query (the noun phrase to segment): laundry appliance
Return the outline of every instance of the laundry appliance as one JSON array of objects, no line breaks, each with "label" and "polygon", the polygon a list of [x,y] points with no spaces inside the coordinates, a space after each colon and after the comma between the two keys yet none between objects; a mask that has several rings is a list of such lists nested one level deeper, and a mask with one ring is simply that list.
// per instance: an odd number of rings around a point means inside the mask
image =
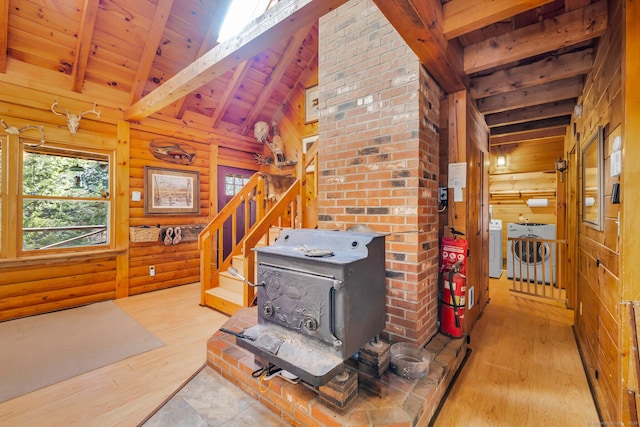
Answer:
[{"label": "laundry appliance", "polygon": [[525,223],[507,223],[507,238],[520,238],[535,239],[526,241],[507,241],[507,277],[532,282],[556,283],[556,267],[557,245],[551,242],[544,242],[535,240],[556,240],[556,224]]},{"label": "laundry appliance", "polygon": [[502,220],[498,219],[491,219],[489,226],[489,277],[494,278],[499,278],[502,273],[503,262],[502,249]]}]

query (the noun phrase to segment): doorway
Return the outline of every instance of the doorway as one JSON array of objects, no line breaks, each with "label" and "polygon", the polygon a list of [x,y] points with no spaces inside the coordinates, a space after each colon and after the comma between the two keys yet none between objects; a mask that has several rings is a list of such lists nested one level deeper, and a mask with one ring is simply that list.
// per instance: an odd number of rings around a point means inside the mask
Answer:
[{"label": "doorway", "polygon": [[[222,166],[218,166],[218,212],[240,191],[253,175],[255,171],[245,169]],[[234,226],[232,218],[227,219],[223,226],[223,258],[226,258],[230,253],[234,244],[238,242],[244,237],[245,233],[245,203],[250,203],[248,223],[249,227],[255,223],[256,217],[255,201],[251,201],[245,200],[237,209],[236,213],[235,236],[233,232]]]}]

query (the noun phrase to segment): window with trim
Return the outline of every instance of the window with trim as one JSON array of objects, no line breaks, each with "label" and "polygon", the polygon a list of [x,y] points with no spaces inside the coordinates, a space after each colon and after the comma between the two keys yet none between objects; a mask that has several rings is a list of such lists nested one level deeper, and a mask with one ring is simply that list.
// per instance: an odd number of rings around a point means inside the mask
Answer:
[{"label": "window with trim", "polygon": [[111,240],[111,223],[113,204],[113,198],[111,189],[111,152],[86,151],[47,142],[43,145],[30,145],[28,141],[21,141],[22,153],[19,187],[21,191],[17,200],[18,217],[22,219],[22,225],[18,231],[17,241],[20,247],[17,252],[31,254],[49,250],[61,250],[68,248],[109,247]]},{"label": "window with trim", "polygon": [[233,196],[239,192],[246,184],[251,178],[250,176],[245,176],[238,174],[225,174],[225,196]]}]

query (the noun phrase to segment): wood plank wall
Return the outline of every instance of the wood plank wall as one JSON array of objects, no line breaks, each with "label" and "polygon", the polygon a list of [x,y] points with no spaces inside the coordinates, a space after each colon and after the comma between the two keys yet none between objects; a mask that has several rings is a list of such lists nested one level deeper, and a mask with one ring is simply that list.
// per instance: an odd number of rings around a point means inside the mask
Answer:
[{"label": "wood plank wall", "polygon": [[[605,216],[603,232],[596,230],[582,223],[580,203],[577,208],[578,288],[577,293],[578,307],[575,313],[578,342],[584,354],[588,376],[592,384],[605,422],[622,419],[626,392],[622,390],[620,332],[622,317],[619,303],[621,299],[619,266],[618,223],[619,205],[611,203],[611,187],[619,178],[610,178],[609,160],[613,138],[621,133],[623,118],[622,79],[621,75],[623,14],[622,1],[611,1],[609,5],[609,26],[598,47],[592,72],[588,75],[582,98],[583,108],[583,117],[575,120],[576,134],[571,134],[566,144],[568,152],[585,143],[599,125],[604,126],[605,156],[604,212]],[[581,174],[578,168],[578,203],[581,198],[580,192]]]},{"label": "wood plank wall", "polygon": [[[441,214],[440,218],[441,228],[452,227],[464,233],[469,243],[469,256],[467,260],[467,297],[469,297],[470,287],[474,288],[474,299],[471,310],[465,313],[464,333],[470,332],[489,300],[488,277],[489,226],[488,210],[483,208],[489,202],[489,132],[483,117],[476,108],[466,92],[462,91],[451,95],[441,105],[441,115],[447,116],[439,123],[447,130],[440,135],[442,145],[449,148],[447,154],[441,151],[439,160],[441,168],[439,183],[446,183],[447,163],[467,162],[467,179],[466,186],[463,190],[463,202],[453,202],[453,190],[449,189],[446,225]],[[448,106],[447,111],[442,106]],[[446,230],[444,235],[450,235]]]}]

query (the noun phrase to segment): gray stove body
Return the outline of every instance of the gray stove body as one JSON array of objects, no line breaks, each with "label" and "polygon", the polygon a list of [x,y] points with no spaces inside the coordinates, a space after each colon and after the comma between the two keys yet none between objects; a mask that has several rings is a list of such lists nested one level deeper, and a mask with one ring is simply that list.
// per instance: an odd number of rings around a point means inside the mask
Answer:
[{"label": "gray stove body", "polygon": [[323,385],[341,371],[343,362],[374,338],[384,329],[386,317],[385,298],[385,247],[384,234],[300,229],[283,231],[280,238],[271,246],[257,248],[258,270],[257,284],[258,324],[244,332],[246,338],[238,338],[239,345],[273,364],[294,374],[312,385]]}]

